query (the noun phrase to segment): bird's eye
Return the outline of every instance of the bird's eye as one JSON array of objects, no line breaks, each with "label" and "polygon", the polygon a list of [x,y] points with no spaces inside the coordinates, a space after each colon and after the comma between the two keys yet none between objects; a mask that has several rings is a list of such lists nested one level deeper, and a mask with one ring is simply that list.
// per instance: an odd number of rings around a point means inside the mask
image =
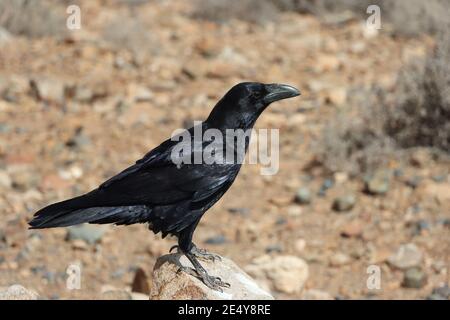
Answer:
[{"label": "bird's eye", "polygon": [[262,96],[261,92],[255,92],[252,94],[253,98],[258,99],[260,99]]}]

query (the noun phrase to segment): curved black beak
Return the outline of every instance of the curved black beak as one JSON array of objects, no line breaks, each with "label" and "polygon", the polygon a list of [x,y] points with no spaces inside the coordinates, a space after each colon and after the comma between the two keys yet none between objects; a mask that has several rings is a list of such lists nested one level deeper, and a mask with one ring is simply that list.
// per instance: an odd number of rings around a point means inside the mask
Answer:
[{"label": "curved black beak", "polygon": [[299,90],[292,86],[284,84],[266,84],[265,87],[268,93],[264,98],[264,103],[269,104],[276,101],[293,97],[298,96],[301,94]]}]

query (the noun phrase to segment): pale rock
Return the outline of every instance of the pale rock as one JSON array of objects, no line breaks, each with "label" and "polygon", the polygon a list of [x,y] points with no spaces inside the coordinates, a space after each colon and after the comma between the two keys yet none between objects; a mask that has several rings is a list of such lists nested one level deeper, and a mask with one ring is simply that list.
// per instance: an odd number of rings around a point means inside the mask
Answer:
[{"label": "pale rock", "polygon": [[144,87],[138,87],[136,92],[134,98],[136,102],[145,102],[152,101],[154,96],[153,92],[148,89]]},{"label": "pale rock", "polygon": [[108,228],[107,226],[102,226],[86,224],[82,224],[73,226],[67,228],[66,240],[71,241],[78,239],[82,240],[89,244],[93,244],[100,241],[102,237]]},{"label": "pale rock", "polygon": [[363,226],[361,222],[356,220],[354,220],[344,225],[342,229],[341,230],[341,236],[346,237],[359,237],[362,235],[363,231]]},{"label": "pale rock", "polygon": [[400,246],[396,253],[390,256],[387,260],[389,264],[393,267],[404,270],[414,267],[419,267],[423,260],[423,255],[419,248],[413,243],[409,243],[404,245]]},{"label": "pale rock", "polygon": [[313,289],[308,289],[310,290],[305,290],[302,294],[301,299],[306,300],[334,300],[334,297],[329,293],[321,290]]},{"label": "pale rock", "polygon": [[440,202],[442,204],[450,204],[450,185],[447,183],[442,183],[428,182],[429,181],[425,182],[422,190],[424,195],[429,198],[433,198]]},{"label": "pale rock", "polygon": [[200,260],[200,262],[210,275],[219,277],[225,282],[230,283],[230,288],[223,288],[223,292],[210,289],[200,280],[182,271],[177,272],[181,266],[193,268],[186,256],[178,254],[165,255],[158,258],[153,271],[153,281],[150,295],[150,299],[155,300],[177,300],[181,299],[200,300],[228,300],[232,299],[241,300],[253,299],[258,300],[272,300],[273,298],[269,293],[265,291],[247,274],[238,267],[235,263],[228,259],[222,257],[221,261],[216,260],[216,262]]},{"label": "pale rock", "polygon": [[335,87],[337,88],[332,88],[328,90],[326,97],[326,101],[336,106],[341,106],[345,104],[347,100],[347,91],[345,88],[341,87]]},{"label": "pale rock", "polygon": [[20,285],[16,284],[6,288],[0,288],[0,300],[37,300],[39,296],[36,292],[28,289]]},{"label": "pale rock", "polygon": [[295,114],[291,116],[287,119],[287,125],[290,127],[296,127],[301,125],[305,123],[306,119],[306,115],[304,114],[302,114],[298,113],[300,114]]},{"label": "pale rock", "polygon": [[305,239],[299,238],[301,239],[297,239],[294,243],[294,247],[295,249],[298,253],[302,253],[304,250],[306,246],[306,242]]},{"label": "pale rock", "polygon": [[347,173],[343,172],[336,172],[334,175],[334,179],[336,183],[337,184],[341,184],[347,181],[348,179],[349,178]]},{"label": "pale rock", "polygon": [[338,69],[340,65],[340,62],[338,58],[334,55],[327,54],[323,54],[318,56],[315,64],[314,64],[316,72],[332,71]]},{"label": "pale rock", "polygon": [[113,290],[105,290],[101,293],[100,298],[100,300],[133,300],[132,293],[125,290],[111,289]]},{"label": "pale rock", "polygon": [[64,84],[61,80],[48,78],[40,78],[37,80],[31,80],[30,83],[31,90],[35,96],[39,100],[43,100],[48,102],[52,102],[62,104],[64,100],[65,96],[65,88]]},{"label": "pale rock", "polygon": [[298,217],[302,215],[303,211],[302,207],[301,207],[297,205],[292,205],[287,208],[287,214],[292,217]]},{"label": "pale rock", "polygon": [[0,187],[3,188],[10,188],[12,185],[12,181],[8,173],[4,170],[0,170]]},{"label": "pale rock", "polygon": [[5,29],[2,27],[0,27],[0,47],[7,44],[11,39],[12,37],[10,33]]},{"label": "pale rock", "polygon": [[304,260],[295,256],[277,256],[273,257],[268,255],[264,255],[252,260],[254,261],[244,269],[260,283],[265,284],[274,291],[291,294],[301,292],[309,275],[308,266]]},{"label": "pale rock", "polygon": [[369,39],[377,37],[379,34],[379,30],[374,27],[368,26],[367,27],[366,23],[363,23],[361,24],[362,28],[362,33],[364,37],[364,38]]},{"label": "pale rock", "polygon": [[361,41],[357,41],[352,44],[351,45],[350,49],[352,53],[359,54],[363,53],[366,49],[366,45],[365,42]]},{"label": "pale rock", "polygon": [[349,264],[351,262],[351,258],[347,255],[343,253],[339,252],[337,253],[336,253],[330,257],[330,261],[329,261],[331,266],[337,267]]},{"label": "pale rock", "polygon": [[135,292],[131,292],[131,299],[134,300],[149,300],[149,295],[141,293]]},{"label": "pale rock", "polygon": [[75,90],[74,97],[78,102],[85,103],[89,103],[93,101],[95,97],[94,92],[88,87],[76,87]]}]

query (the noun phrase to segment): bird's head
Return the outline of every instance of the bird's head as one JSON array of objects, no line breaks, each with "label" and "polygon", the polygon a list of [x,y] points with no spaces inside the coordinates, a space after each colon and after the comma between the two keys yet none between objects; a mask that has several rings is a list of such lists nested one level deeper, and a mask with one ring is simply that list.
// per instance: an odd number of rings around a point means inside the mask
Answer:
[{"label": "bird's head", "polygon": [[242,82],[232,87],[216,105],[209,116],[207,122],[213,125],[222,127],[233,128],[237,126],[237,123],[243,124],[243,126],[251,126],[262,112],[272,103],[276,101],[293,97],[300,95],[300,91],[292,86],[284,84],[266,84],[254,82]]}]

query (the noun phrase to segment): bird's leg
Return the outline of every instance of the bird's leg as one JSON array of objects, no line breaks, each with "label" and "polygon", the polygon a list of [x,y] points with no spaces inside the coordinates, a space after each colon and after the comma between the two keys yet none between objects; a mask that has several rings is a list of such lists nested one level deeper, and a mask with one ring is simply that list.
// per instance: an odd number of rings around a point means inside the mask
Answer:
[{"label": "bird's leg", "polygon": [[[190,251],[195,257],[200,259],[213,261],[213,262],[222,260],[221,256],[209,252],[205,249],[198,248],[194,243],[192,243],[192,247]],[[177,249],[178,251],[179,247],[178,245],[175,245],[170,248],[169,252],[172,252],[172,250]]]},{"label": "bird's leg", "polygon": [[221,261],[222,259],[219,255],[212,253],[209,252],[205,249],[198,248],[194,243],[191,251],[195,256],[196,257],[200,259],[209,260],[215,262],[216,260]]},{"label": "bird's leg", "polygon": [[[196,221],[196,222],[179,234],[177,250],[185,255],[190,261],[194,268],[181,267],[179,271],[183,271],[198,278],[208,287],[214,290],[218,291],[223,292],[222,287],[229,287],[231,284],[224,282],[218,277],[210,276],[207,272],[202,266],[197,259],[198,254],[199,256],[199,251],[196,247],[192,242],[192,238],[194,230],[197,225],[199,220]],[[204,256],[208,254],[204,251],[200,255]]]},{"label": "bird's leg", "polygon": [[[222,287],[229,288],[230,284],[223,281],[218,277],[210,276],[207,272],[201,265],[194,254],[190,252],[186,252],[188,253],[184,253],[190,261],[194,267],[194,270],[190,269],[188,272],[185,267],[181,270],[186,272],[191,275],[195,276],[201,280],[208,287],[219,292],[223,292]],[[196,275],[191,273],[195,270]]]}]

